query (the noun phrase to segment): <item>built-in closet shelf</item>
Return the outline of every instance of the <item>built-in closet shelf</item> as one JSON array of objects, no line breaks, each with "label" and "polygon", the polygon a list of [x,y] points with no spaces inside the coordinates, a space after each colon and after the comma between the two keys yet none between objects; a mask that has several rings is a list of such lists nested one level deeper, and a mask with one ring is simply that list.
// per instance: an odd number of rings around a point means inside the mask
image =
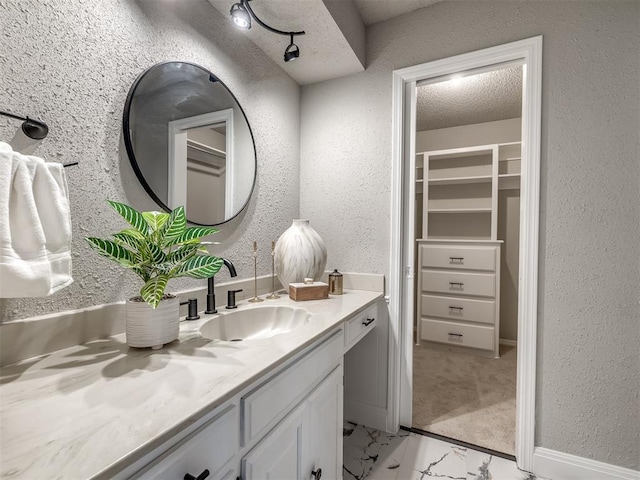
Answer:
[{"label": "built-in closet shelf", "polygon": [[493,208],[430,208],[427,213],[439,213],[437,214],[444,213],[491,213]]},{"label": "built-in closet shelf", "polygon": [[499,178],[499,182],[498,189],[501,190],[511,190],[520,188],[520,177],[521,177],[520,173],[512,173],[508,174],[500,174],[498,178]]},{"label": "built-in closet shelf", "polygon": [[493,175],[486,175],[484,176],[455,177],[443,178],[429,179],[429,185],[461,185],[465,184],[486,183],[492,183]]}]

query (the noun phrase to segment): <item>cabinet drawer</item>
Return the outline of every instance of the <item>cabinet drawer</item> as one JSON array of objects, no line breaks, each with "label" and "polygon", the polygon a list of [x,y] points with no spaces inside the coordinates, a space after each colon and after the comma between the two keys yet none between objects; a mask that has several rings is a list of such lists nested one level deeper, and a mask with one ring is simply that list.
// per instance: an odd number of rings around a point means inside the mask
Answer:
[{"label": "cabinet drawer", "polygon": [[457,295],[469,295],[476,296],[495,297],[495,274],[487,274],[430,270],[423,270],[421,273],[421,288],[423,292],[447,293]]},{"label": "cabinet drawer", "polygon": [[207,468],[214,479],[229,472],[229,464],[239,447],[239,422],[237,406],[233,405],[228,407],[217,416],[173,447],[144,469],[132,477],[141,480],[161,479],[172,480],[182,478],[188,473],[196,477]]},{"label": "cabinet drawer", "polygon": [[421,339],[423,340],[488,350],[493,350],[494,344],[495,331],[492,326],[476,325],[470,325],[447,321],[432,319],[421,319]]},{"label": "cabinet drawer", "polygon": [[484,300],[454,297],[447,297],[423,294],[421,297],[421,316],[441,317],[458,320],[491,324],[495,323],[495,300]]},{"label": "cabinet drawer", "polygon": [[475,270],[495,271],[496,265],[496,248],[485,246],[461,246],[439,245],[421,245],[422,267]]},{"label": "cabinet drawer", "polygon": [[293,365],[250,392],[241,399],[243,434],[244,446],[248,445],[251,440],[266,432],[268,428],[275,424],[288,411],[338,363],[343,354],[344,348],[344,334],[341,330],[303,357],[296,361]]},{"label": "cabinet drawer", "polygon": [[370,307],[362,313],[356,315],[345,323],[345,352],[357,343],[360,339],[374,328],[376,324],[377,306],[374,305]]}]

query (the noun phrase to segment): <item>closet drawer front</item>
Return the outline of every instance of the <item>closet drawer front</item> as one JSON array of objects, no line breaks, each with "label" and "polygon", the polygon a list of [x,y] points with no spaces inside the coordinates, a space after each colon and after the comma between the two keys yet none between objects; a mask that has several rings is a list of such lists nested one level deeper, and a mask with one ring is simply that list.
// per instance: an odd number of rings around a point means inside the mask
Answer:
[{"label": "closet drawer front", "polygon": [[421,288],[423,292],[447,293],[457,295],[469,295],[476,296],[495,297],[495,274],[466,273],[431,270],[423,270],[421,273]]},{"label": "closet drawer front", "polygon": [[496,260],[495,247],[434,245],[422,245],[422,267],[475,270],[495,271],[496,265]]},{"label": "closet drawer front", "polygon": [[440,317],[471,322],[495,324],[495,300],[482,300],[454,297],[447,297],[422,294],[421,298],[421,315],[432,317]]},{"label": "closet drawer front", "polygon": [[492,326],[475,325],[471,325],[433,319],[421,319],[421,339],[423,340],[488,350],[493,350],[495,331]]}]

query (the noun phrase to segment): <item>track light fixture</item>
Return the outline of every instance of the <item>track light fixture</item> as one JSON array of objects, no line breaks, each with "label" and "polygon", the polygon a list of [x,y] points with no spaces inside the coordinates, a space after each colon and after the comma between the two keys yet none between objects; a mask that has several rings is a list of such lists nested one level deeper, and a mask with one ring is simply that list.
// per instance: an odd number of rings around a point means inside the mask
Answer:
[{"label": "track light fixture", "polygon": [[295,35],[304,35],[305,31],[299,31],[295,32],[291,31],[288,32],[276,29],[266,24],[258,18],[249,5],[250,0],[240,0],[240,2],[233,4],[230,10],[230,14],[233,21],[239,28],[251,29],[251,17],[262,27],[276,34],[290,36],[291,40],[284,53],[284,61],[289,62],[294,60],[299,57],[300,53],[299,47],[292,41]]}]

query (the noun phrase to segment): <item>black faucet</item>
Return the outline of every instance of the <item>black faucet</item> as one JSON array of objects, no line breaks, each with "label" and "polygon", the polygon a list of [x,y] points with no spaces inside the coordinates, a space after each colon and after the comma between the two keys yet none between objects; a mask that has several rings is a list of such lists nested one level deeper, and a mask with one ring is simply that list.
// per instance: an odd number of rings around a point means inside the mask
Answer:
[{"label": "black faucet", "polygon": [[[213,314],[217,313],[215,306],[214,276],[208,277],[208,285],[207,302],[206,300],[207,307],[204,313],[207,314]],[[228,260],[224,258],[222,258],[223,263],[228,269],[231,277],[236,277],[237,275],[234,265]]]}]

